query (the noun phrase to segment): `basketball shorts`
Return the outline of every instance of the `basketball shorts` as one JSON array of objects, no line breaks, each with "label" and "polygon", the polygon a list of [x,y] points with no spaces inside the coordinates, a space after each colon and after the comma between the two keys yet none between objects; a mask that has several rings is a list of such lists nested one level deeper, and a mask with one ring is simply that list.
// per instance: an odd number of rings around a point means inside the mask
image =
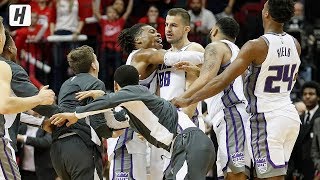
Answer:
[{"label": "basketball shorts", "polygon": [[245,110],[245,103],[241,103],[234,106],[226,108],[219,111],[213,118],[213,130],[215,131],[217,138],[218,142],[217,163],[217,174],[219,179],[224,179],[228,172],[237,173],[243,173],[249,177],[250,175],[250,169],[251,161],[246,140],[245,125],[249,115]]},{"label": "basketball shorts", "polygon": [[254,162],[256,176],[259,178],[267,178],[277,176],[285,175],[287,171],[287,164],[289,160],[294,145],[299,133],[300,123],[300,119],[298,114],[296,110],[293,105],[290,105],[281,109],[263,113],[254,114],[250,117],[246,127],[247,139],[250,155]]}]

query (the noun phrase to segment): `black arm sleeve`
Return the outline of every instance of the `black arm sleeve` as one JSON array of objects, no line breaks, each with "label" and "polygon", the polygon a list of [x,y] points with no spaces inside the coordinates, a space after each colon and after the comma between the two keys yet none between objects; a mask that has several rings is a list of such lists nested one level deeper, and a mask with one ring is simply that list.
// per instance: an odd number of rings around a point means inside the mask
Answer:
[{"label": "black arm sleeve", "polygon": [[91,103],[85,106],[81,106],[76,108],[76,113],[81,113],[93,111],[101,110],[115,107],[122,103],[130,101],[139,100],[139,93],[137,92],[131,91],[128,89],[127,89],[124,88],[119,91],[115,93],[113,93],[107,94],[95,100]]}]

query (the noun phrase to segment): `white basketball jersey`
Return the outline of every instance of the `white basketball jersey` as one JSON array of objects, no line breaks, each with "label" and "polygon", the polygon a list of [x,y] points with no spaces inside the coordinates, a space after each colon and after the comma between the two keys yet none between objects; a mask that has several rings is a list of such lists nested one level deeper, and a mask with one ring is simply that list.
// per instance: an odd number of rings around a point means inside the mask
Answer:
[{"label": "white basketball jersey", "polygon": [[[214,117],[219,111],[226,107],[230,107],[236,105],[234,104],[243,103],[241,102],[246,103],[246,100],[243,91],[243,81],[241,76],[238,76],[235,80],[222,91],[216,95],[212,97],[206,101],[208,104],[208,113],[210,117]],[[227,40],[222,40],[220,41],[224,43],[230,48],[232,55],[230,61],[224,64],[221,64],[218,74],[222,73],[236,58],[239,52],[239,48],[233,43]]]},{"label": "white basketball jersey", "polygon": [[268,47],[268,51],[267,56],[265,60],[260,66],[256,66],[251,64],[249,72],[246,78],[245,84],[246,88],[245,94],[247,98],[248,102],[247,111],[250,113],[260,113],[272,111],[292,104],[290,97],[291,91],[296,81],[296,77],[301,62],[297,50],[294,39],[291,35],[285,33],[283,34],[266,34],[261,37],[266,41]]},{"label": "white basketball jersey", "polygon": [[[146,78],[142,80],[139,80],[139,84],[144,86],[148,88],[151,93],[155,94],[155,93],[157,89],[157,72],[156,70],[152,73]],[[131,65],[132,57],[133,59],[134,54],[135,54],[140,50],[135,50],[131,52],[128,57],[126,63],[126,65]]]},{"label": "white basketball jersey", "polygon": [[[159,65],[158,72],[158,81],[160,88],[160,97],[165,99],[166,100],[170,100],[174,98],[179,96],[185,92],[186,88],[186,78],[185,71],[181,70],[177,70],[173,67],[162,64],[163,65]],[[191,43],[181,49],[180,51],[184,51],[193,43]]]}]

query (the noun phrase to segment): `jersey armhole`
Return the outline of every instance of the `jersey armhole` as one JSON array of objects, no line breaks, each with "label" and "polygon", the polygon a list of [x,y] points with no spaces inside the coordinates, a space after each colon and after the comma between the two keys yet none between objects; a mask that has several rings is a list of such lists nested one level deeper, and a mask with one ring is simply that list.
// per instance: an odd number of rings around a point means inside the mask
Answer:
[{"label": "jersey armhole", "polygon": [[269,47],[269,42],[267,38],[265,36],[261,36],[262,39],[264,40],[268,47]]}]

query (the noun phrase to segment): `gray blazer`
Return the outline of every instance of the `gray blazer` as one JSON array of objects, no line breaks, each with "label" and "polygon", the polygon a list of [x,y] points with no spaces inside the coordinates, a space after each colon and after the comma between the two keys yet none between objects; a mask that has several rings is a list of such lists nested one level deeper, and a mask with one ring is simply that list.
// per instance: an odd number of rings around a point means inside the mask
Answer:
[{"label": "gray blazer", "polygon": [[314,123],[313,130],[314,136],[312,142],[311,152],[311,156],[315,165],[315,167],[319,172],[320,170],[320,117],[319,117],[314,120]]}]

